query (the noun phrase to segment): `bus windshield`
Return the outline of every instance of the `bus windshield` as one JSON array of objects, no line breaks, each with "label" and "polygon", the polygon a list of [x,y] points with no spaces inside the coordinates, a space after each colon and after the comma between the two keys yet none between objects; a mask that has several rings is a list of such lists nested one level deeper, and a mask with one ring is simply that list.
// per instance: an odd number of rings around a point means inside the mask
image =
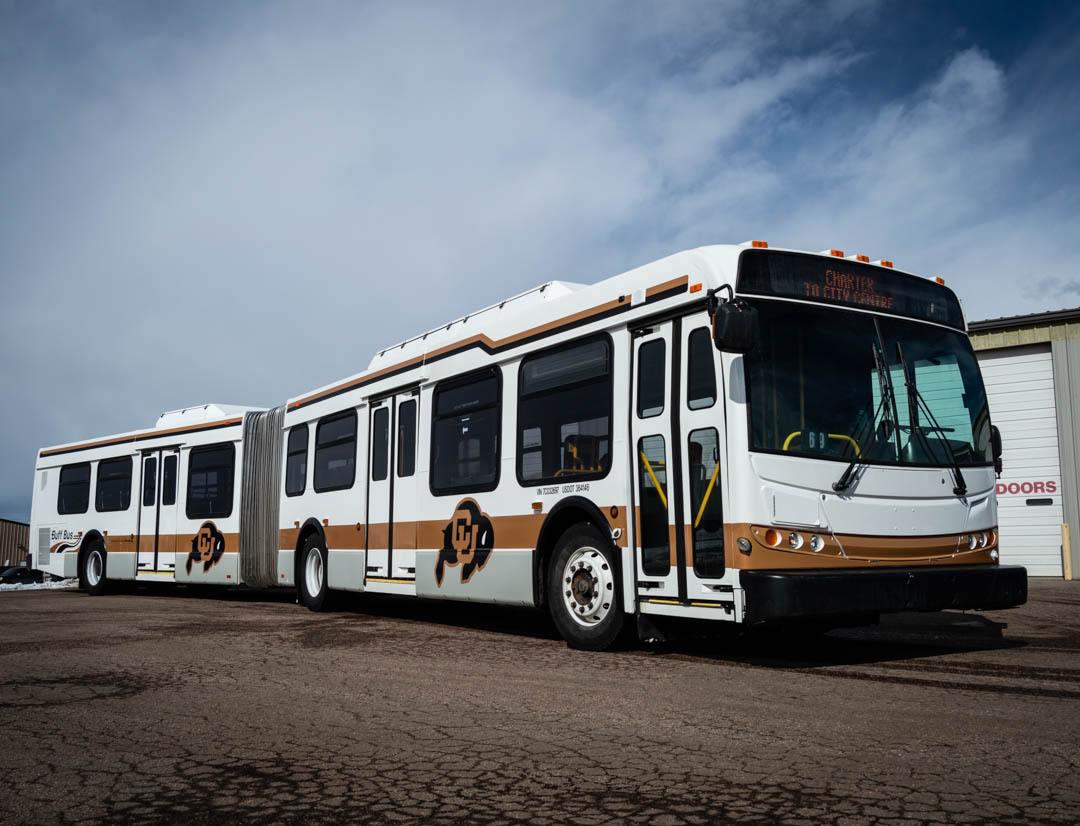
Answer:
[{"label": "bus windshield", "polygon": [[[857,457],[866,463],[914,466],[982,466],[992,464],[989,411],[976,358],[965,334],[920,322],[775,300],[754,300],[759,314],[759,339],[754,349],[745,357],[752,450],[848,461]],[[908,394],[904,364],[917,392]]]}]

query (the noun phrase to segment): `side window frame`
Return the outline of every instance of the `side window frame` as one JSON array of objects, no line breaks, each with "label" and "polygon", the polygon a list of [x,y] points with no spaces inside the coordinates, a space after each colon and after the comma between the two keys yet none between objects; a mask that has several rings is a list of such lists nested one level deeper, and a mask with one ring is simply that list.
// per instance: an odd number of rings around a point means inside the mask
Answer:
[{"label": "side window frame", "polygon": [[[466,493],[477,493],[495,490],[499,485],[501,477],[503,390],[502,371],[500,365],[494,365],[439,381],[432,390],[431,403],[428,475],[429,492],[434,496],[445,496]],[[440,488],[435,487],[435,463],[437,443],[436,431],[438,422],[447,416],[440,417],[437,412],[440,392],[477,381],[493,376],[496,381],[495,423],[496,445],[494,461],[494,479],[488,483]]]},{"label": "side window frame", "polygon": [[[301,496],[305,493],[309,469],[308,462],[308,454],[310,450],[310,430],[307,422],[291,427],[286,435],[286,456],[284,486],[285,497]],[[303,455],[304,459],[304,471],[300,490],[289,490],[289,464],[293,457]],[[289,446],[293,440],[293,434],[303,430],[303,450],[293,449]]]},{"label": "side window frame", "polygon": [[[224,519],[229,518],[233,513],[236,494],[236,444],[230,441],[192,447],[188,453],[185,504],[185,515],[187,519],[195,521],[201,520]],[[210,514],[193,516],[191,512],[192,496],[192,457],[223,448],[227,448],[231,455],[230,494],[228,498],[228,510],[224,512],[216,511]]]},{"label": "side window frame", "polygon": [[[91,498],[92,486],[92,471],[90,462],[81,462],[61,466],[58,475],[58,483],[56,508],[58,515],[71,515],[84,514],[88,512]],[[85,468],[87,472],[86,487],[86,495],[85,506],[80,510],[61,510],[62,495],[64,484],[64,473],[69,469],[77,469],[79,468]],[[69,482],[69,485],[74,484]]]},{"label": "side window frame", "polygon": [[[358,443],[358,416],[355,408],[347,408],[349,409],[329,414],[321,418],[316,426],[315,439],[315,445],[312,456],[312,483],[314,492],[318,494],[350,489],[354,487],[356,479]],[[318,484],[319,450],[320,452],[319,435],[323,427],[327,424],[349,418],[353,420],[353,432],[352,436],[353,452],[352,474],[348,483],[321,487]],[[345,439],[340,439],[330,444],[321,446],[324,449],[335,445],[344,443]]]},{"label": "side window frame", "polygon": [[[99,460],[98,464],[94,488],[95,513],[117,513],[126,511],[131,507],[132,491],[133,459],[131,455],[122,457],[111,457]],[[118,465],[127,463],[127,504],[121,507],[113,507],[105,508],[101,507],[101,487],[103,475],[102,466]]]},{"label": "side window frame", "polygon": [[[418,396],[413,396],[401,402],[398,407],[397,416],[397,440],[395,454],[395,471],[398,478],[407,478],[415,476],[418,441],[417,437],[419,428],[418,416],[419,412]],[[407,455],[411,457],[411,467],[403,468],[402,458]],[[406,436],[412,440],[407,454],[403,449]],[[411,416],[407,421],[403,413],[406,409],[411,409]]]},{"label": "side window frame", "polygon": [[[616,353],[612,337],[607,333],[591,334],[534,351],[523,355],[518,364],[517,398],[516,403],[515,439],[517,454],[514,461],[516,478],[520,486],[527,488],[573,481],[600,481],[609,475],[614,464],[615,418],[615,398]],[[589,344],[595,341],[602,341],[606,344],[609,363],[606,381],[609,385],[608,408],[608,424],[609,457],[607,467],[600,473],[581,474],[563,477],[544,477],[527,480],[523,478],[523,450],[525,429],[522,422],[522,405],[524,377],[524,367],[527,362],[562,351]]]},{"label": "side window frame", "polygon": [[[702,326],[693,329],[687,334],[686,383],[686,402],[688,410],[694,411],[710,409],[715,406],[718,400],[720,391],[716,376],[716,356],[709,327]],[[701,404],[694,406],[693,402],[702,400],[706,397],[690,398],[692,372],[695,365],[694,355],[693,340],[695,336],[699,337],[704,334],[706,345],[705,351],[709,356],[708,363],[709,375],[712,381],[712,401],[707,404]]]}]

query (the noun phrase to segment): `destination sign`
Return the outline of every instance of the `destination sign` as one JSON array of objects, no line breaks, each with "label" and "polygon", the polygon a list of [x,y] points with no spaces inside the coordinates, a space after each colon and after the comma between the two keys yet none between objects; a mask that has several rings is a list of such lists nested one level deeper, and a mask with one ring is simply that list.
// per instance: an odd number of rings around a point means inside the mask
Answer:
[{"label": "destination sign", "polygon": [[943,286],[919,277],[863,263],[796,253],[750,250],[741,254],[737,284],[737,292],[805,300],[870,310],[948,325],[963,330],[964,326],[961,308],[954,294]]}]

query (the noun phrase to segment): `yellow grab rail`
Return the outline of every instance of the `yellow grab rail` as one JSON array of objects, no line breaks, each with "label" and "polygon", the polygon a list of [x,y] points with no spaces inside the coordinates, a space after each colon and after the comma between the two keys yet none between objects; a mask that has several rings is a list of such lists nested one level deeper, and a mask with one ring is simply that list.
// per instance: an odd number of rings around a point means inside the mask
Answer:
[{"label": "yellow grab rail", "polygon": [[666,510],[668,506],[666,495],[657,478],[643,450],[638,452],[647,472],[651,478]]},{"label": "yellow grab rail", "polygon": [[[855,439],[846,434],[841,434],[827,433],[828,438],[840,440],[848,442],[854,450],[856,455],[861,457],[861,449]],[[803,431],[799,430],[790,433],[785,440],[783,444],[782,450],[786,452],[789,448],[792,441],[802,435]]]},{"label": "yellow grab rail", "polygon": [[703,516],[704,512],[717,478],[719,467],[719,462],[717,462],[697,513],[694,523],[694,530],[698,527]]}]

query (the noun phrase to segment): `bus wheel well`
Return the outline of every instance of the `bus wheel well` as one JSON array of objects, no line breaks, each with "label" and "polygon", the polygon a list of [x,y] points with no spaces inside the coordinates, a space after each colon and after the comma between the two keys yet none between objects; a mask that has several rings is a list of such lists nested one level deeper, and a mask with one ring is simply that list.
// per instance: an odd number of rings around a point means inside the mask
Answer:
[{"label": "bus wheel well", "polygon": [[[549,513],[539,533],[534,554],[534,602],[539,608],[546,604],[546,586],[549,562],[560,539],[566,532],[575,526],[585,524],[594,526],[603,536],[610,536],[610,526],[597,507],[589,501],[578,497],[572,497],[558,503]],[[616,547],[616,566],[620,558]]]},{"label": "bus wheel well", "polygon": [[309,519],[301,528],[299,532],[294,555],[294,584],[299,589],[302,561],[302,552],[306,543],[311,536],[315,535],[319,537],[324,548],[326,547],[325,538],[321,525],[314,519]]},{"label": "bus wheel well", "polygon": [[101,544],[107,550],[107,546],[101,533],[96,530],[90,530],[84,535],[80,544],[78,558],[80,567],[85,554],[89,551],[89,549],[97,544]]}]

